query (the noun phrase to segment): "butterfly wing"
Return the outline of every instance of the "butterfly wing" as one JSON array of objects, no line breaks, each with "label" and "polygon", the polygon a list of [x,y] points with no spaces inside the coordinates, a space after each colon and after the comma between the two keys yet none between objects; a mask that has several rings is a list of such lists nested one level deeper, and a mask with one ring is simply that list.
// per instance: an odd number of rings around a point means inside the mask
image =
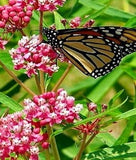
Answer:
[{"label": "butterfly wing", "polygon": [[57,39],[61,45],[58,49],[79,69],[86,75],[90,75],[95,78],[105,75],[117,66],[118,66],[122,58],[126,55],[135,51],[136,51],[136,31],[135,29],[131,29],[119,27],[94,27],[90,28],[74,29],[58,30],[57,33]]}]

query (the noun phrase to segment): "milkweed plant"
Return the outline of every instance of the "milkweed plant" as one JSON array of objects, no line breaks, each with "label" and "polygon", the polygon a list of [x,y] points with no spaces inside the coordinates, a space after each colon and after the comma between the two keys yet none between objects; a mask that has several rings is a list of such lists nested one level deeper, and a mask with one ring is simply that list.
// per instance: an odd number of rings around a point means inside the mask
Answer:
[{"label": "milkweed plant", "polygon": [[[0,65],[27,93],[22,99],[17,101],[1,92],[0,97],[1,107],[3,103],[7,107],[1,115],[0,122],[0,160],[8,160],[6,159],[14,160],[21,159],[28,160],[38,160],[42,159],[49,160],[69,160],[102,159],[102,153],[97,149],[108,148],[102,151],[105,155],[113,157],[115,156],[113,152],[114,148],[115,140],[110,137],[110,133],[112,133],[112,129],[106,128],[113,123],[116,126],[117,119],[123,119],[134,115],[135,111],[124,114],[116,111],[127,101],[127,97],[123,102],[116,104],[115,101],[122,95],[123,91],[118,92],[109,102],[107,105],[94,102],[85,96],[81,96],[82,101],[69,94],[65,88],[60,87],[64,79],[68,80],[69,73],[72,66],[71,62],[61,53],[56,53],[51,46],[44,41],[44,37],[42,34],[42,29],[48,16],[43,15],[47,13],[57,13],[58,8],[62,8],[65,3],[65,0],[9,0],[6,5],[0,5],[0,28],[1,32],[0,43],[1,54],[6,51],[10,56],[14,68],[8,67],[6,60],[0,59]],[[65,28],[89,27],[95,22],[87,17],[85,21],[78,16],[69,20],[64,19],[62,16],[58,16],[58,23]],[[37,90],[36,92],[31,89],[17,76],[18,72],[22,74],[23,71],[27,76],[27,82],[33,78],[35,79]],[[107,145],[105,141],[100,148],[100,144],[94,147],[94,141],[102,134],[113,142]],[[61,65],[63,62],[67,64],[67,67],[62,75],[58,76],[56,82],[48,87],[51,82],[51,78],[61,69]],[[32,35],[31,32],[28,33],[27,29],[35,18],[37,21],[38,32]],[[71,149],[67,148],[68,151],[63,152],[63,147],[61,145],[65,147],[70,138],[72,142]],[[123,150],[118,156],[125,156],[129,150],[127,149],[124,154]],[[134,152],[131,145],[131,144],[125,146],[130,147],[130,152]],[[65,135],[65,139],[57,139],[61,135]],[[15,35],[18,35],[18,41],[14,39]],[[57,29],[54,23],[51,28]],[[118,141],[116,145],[120,145]],[[0,77],[1,81],[4,78]],[[103,143],[98,141],[97,143]]]}]

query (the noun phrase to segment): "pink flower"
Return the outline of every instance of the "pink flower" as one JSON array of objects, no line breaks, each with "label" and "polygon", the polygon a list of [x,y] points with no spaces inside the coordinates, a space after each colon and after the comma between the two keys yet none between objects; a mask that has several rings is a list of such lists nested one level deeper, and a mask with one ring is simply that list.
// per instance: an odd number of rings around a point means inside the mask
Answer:
[{"label": "pink flower", "polygon": [[62,6],[64,4],[65,0],[41,0],[37,1],[35,0],[30,0],[31,4],[32,2],[35,10],[36,9],[42,11],[53,11],[58,9],[58,6]]},{"label": "pink flower", "polygon": [[88,103],[88,110],[91,112],[96,113],[97,108],[97,104],[96,104],[92,102],[90,103]]},{"label": "pink flower", "polygon": [[24,110],[17,112],[13,114],[8,114],[6,117],[0,118],[0,159],[12,158],[11,156],[13,152],[15,156],[16,155],[22,155],[26,154],[29,155],[28,159],[34,160],[38,160],[38,157],[40,150],[39,146],[43,147],[44,149],[48,149],[49,145],[48,138],[49,138],[47,133],[43,130],[43,126],[48,125],[52,126],[53,125],[63,123],[61,124],[72,123],[75,121],[73,120],[79,119],[79,113],[82,109],[84,107],[80,104],[75,105],[75,101],[74,97],[68,96],[66,91],[62,89],[60,89],[56,92],[48,92],[41,95],[34,96],[32,100],[28,99],[24,100]]},{"label": "pink flower", "polygon": [[[0,119],[0,159],[11,158],[12,153],[17,154],[15,155],[21,154],[19,155],[29,154],[31,159],[35,160],[34,159],[38,160],[39,150],[38,145],[41,144],[46,144],[46,150],[49,146],[49,145],[47,141],[48,137],[47,133],[42,134],[39,130],[38,132],[39,129],[34,126],[33,125],[33,124],[29,122],[25,119],[25,115],[24,111],[20,111],[22,112],[17,112],[13,114],[10,114],[5,117]],[[43,146],[45,150],[45,146],[43,145]]]},{"label": "pink flower", "polygon": [[18,42],[19,47],[16,49],[12,49],[10,50],[10,54],[13,60],[15,70],[24,69],[26,69],[26,73],[29,77],[34,74],[37,74],[38,70],[40,70],[44,72],[49,74],[51,76],[53,73],[58,71],[58,67],[56,64],[57,53],[54,52],[54,50],[52,50],[51,46],[45,43],[40,43],[39,36],[32,35],[34,36],[30,37],[32,38],[24,37]]},{"label": "pink flower", "polygon": [[88,28],[92,26],[94,22],[94,20],[90,19],[92,20],[87,21],[83,26],[84,28]]},{"label": "pink flower", "polygon": [[48,92],[38,96],[35,96],[32,100],[28,99],[24,101],[25,107],[25,114],[28,116],[26,117],[29,121],[33,121],[33,119],[37,119],[40,123],[41,127],[42,126],[49,124],[51,126],[55,124],[66,123],[73,123],[75,119],[78,119],[79,117],[78,113],[82,110],[83,106],[80,104],[75,105],[75,101],[74,97],[68,96],[66,91],[61,89],[56,92],[58,93],[52,92]]},{"label": "pink flower", "polygon": [[32,15],[33,7],[30,3],[29,5],[25,0],[9,0],[9,4],[8,5],[0,6],[0,28],[6,29],[7,32],[15,32],[18,28],[18,30],[23,28],[27,26],[30,21]]},{"label": "pink flower", "polygon": [[5,49],[5,45],[7,44],[7,41],[2,39],[1,37],[0,39],[0,49],[4,49],[3,50]]},{"label": "pink flower", "polygon": [[75,28],[79,27],[81,20],[81,18],[79,17],[77,17],[73,19],[70,21],[70,26],[71,28]]}]

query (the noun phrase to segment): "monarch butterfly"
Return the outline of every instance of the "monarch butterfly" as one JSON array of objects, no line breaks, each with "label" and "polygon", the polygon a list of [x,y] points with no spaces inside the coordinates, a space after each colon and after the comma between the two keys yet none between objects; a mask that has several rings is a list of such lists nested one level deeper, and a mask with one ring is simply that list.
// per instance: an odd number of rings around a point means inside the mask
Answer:
[{"label": "monarch butterfly", "polygon": [[136,51],[136,29],[125,28],[123,27],[106,26],[104,27],[97,27],[73,29],[68,29],[56,30],[45,28],[43,28],[43,33],[47,38],[47,43],[48,43],[52,46],[54,50],[61,52],[80,70],[84,73],[84,74],[89,75],[95,78],[102,76],[110,72],[117,66],[118,66],[122,58],[128,54],[132,53],[132,52]]}]

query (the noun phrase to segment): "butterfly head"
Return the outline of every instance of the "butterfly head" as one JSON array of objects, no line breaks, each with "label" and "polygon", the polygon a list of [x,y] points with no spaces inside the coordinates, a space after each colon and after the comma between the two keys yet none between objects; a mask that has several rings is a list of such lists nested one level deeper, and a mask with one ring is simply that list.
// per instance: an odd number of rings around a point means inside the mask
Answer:
[{"label": "butterfly head", "polygon": [[57,32],[58,31],[56,31],[52,29],[46,28],[47,27],[43,28],[42,32],[44,36],[45,35],[47,38],[47,43],[51,45],[53,48],[57,48],[58,46]]}]

